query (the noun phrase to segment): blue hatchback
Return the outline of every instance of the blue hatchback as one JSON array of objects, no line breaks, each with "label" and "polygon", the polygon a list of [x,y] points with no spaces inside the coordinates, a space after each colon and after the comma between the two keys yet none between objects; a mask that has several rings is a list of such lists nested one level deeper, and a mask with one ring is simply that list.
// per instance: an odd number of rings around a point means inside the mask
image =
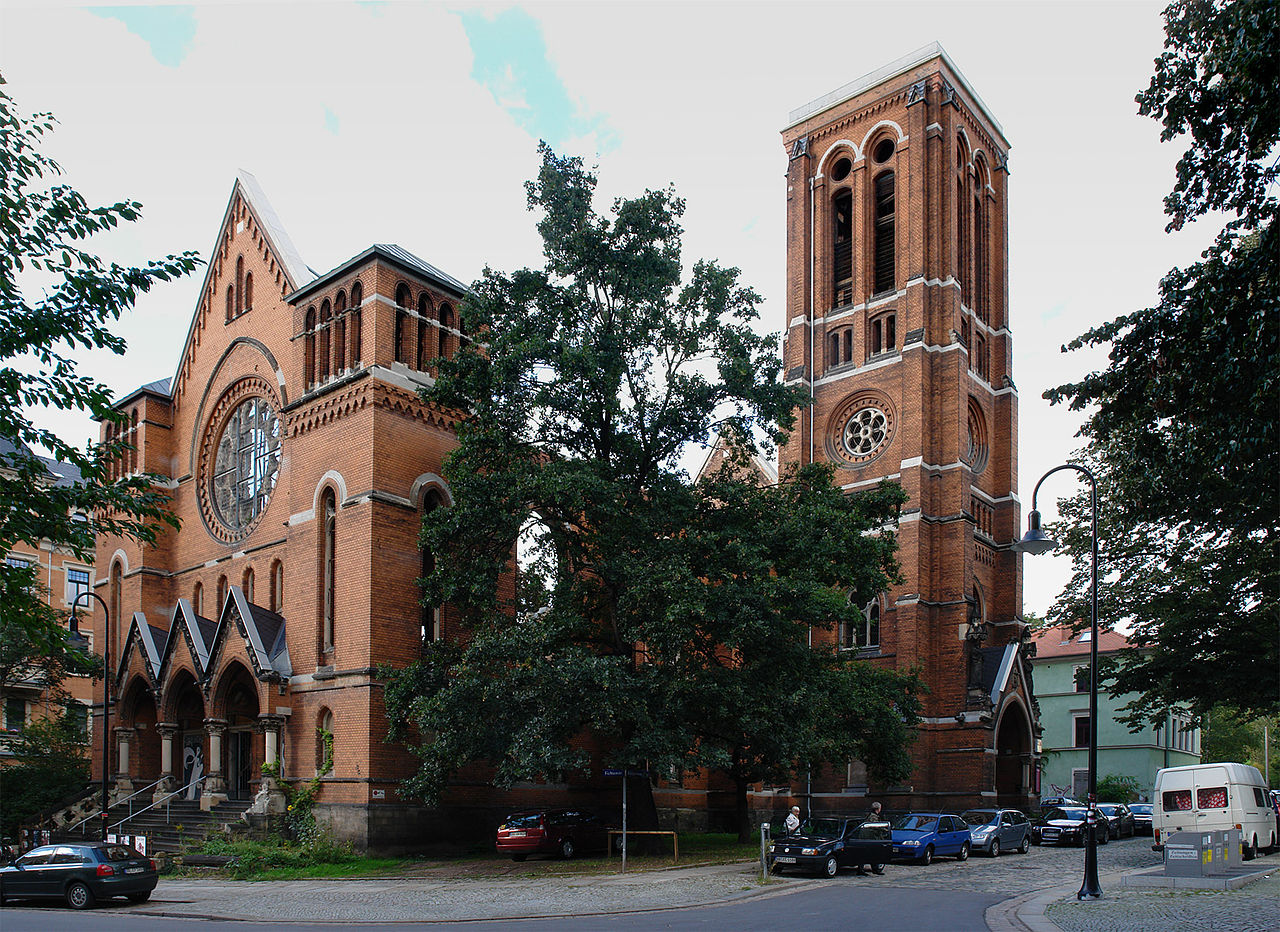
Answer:
[{"label": "blue hatchback", "polygon": [[951,855],[962,861],[968,858],[972,843],[968,825],[958,816],[939,813],[912,813],[897,819],[892,828],[893,853],[895,858],[908,859],[927,865],[937,856]]}]

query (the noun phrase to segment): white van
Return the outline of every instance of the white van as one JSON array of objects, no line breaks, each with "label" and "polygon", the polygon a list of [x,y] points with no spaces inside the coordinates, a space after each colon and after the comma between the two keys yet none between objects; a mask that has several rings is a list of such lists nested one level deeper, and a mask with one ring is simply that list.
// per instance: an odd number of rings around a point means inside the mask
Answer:
[{"label": "white van", "polygon": [[1268,788],[1256,767],[1238,763],[1212,763],[1160,769],[1156,776],[1153,795],[1153,825],[1156,850],[1162,850],[1165,839],[1174,832],[1240,829],[1244,860],[1251,860],[1261,848],[1273,850],[1277,843],[1277,823]]}]

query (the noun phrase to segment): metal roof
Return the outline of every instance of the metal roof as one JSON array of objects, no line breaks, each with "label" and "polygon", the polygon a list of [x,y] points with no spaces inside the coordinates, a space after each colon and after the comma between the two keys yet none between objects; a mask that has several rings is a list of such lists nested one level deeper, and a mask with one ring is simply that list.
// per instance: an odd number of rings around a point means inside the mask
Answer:
[{"label": "metal roof", "polygon": [[453,293],[459,299],[465,296],[469,289],[467,285],[395,244],[375,244],[330,271],[301,287],[285,298],[291,303],[302,299],[343,276],[356,267],[375,257],[396,265],[408,272],[432,282],[438,286]]}]

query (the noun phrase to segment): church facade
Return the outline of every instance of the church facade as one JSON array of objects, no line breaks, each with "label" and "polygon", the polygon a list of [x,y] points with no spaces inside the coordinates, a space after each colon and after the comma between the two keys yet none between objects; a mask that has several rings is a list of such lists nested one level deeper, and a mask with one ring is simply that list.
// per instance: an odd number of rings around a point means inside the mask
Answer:
[{"label": "church facade", "polygon": [[[212,806],[239,799],[264,816],[284,809],[280,780],[321,779],[315,814],[360,849],[403,850],[443,833],[483,837],[495,812],[514,805],[597,802],[617,787],[548,785],[497,792],[479,771],[459,776],[442,811],[426,811],[398,794],[415,761],[405,749],[389,743],[377,668],[411,663],[426,640],[464,636],[446,607],[421,607],[417,582],[431,564],[417,542],[423,513],[451,503],[441,464],[454,444],[454,414],[421,401],[435,358],[451,356],[469,337],[458,312],[466,286],[397,246],[374,245],[323,275],[306,266],[252,176],[236,179],[174,377],[145,385],[118,401],[123,430],[134,448],[116,469],[162,476],[182,525],[148,546],[105,536],[98,541],[94,587],[110,607],[115,793],[185,794]],[[788,253],[785,343],[786,379],[809,386],[812,398],[780,464],[833,460],[851,492],[887,477],[901,482],[912,498],[897,527],[906,582],[867,607],[865,625],[837,635],[850,657],[899,666],[921,665],[931,690],[909,785],[870,788],[857,762],[813,771],[814,808],[848,808],[851,797],[883,792],[886,805],[971,804],[989,797],[1025,805],[1034,770],[1035,716],[1027,671],[1016,538],[1016,392],[1011,381],[1006,279],[1006,143],[997,124],[940,49],[896,64],[793,115],[786,132]],[[723,795],[712,777],[658,781],[654,800],[681,827],[712,823]],[[761,787],[754,804],[765,813],[802,789]]]},{"label": "church facade", "polygon": [[964,806],[983,801],[1026,807],[1036,791],[1038,726],[1031,682],[1029,632],[1022,620],[1021,557],[1009,548],[1021,533],[1017,485],[1017,392],[1012,378],[1008,294],[1008,144],[998,123],[941,47],[935,43],[794,111],[782,136],[787,154],[787,283],[783,370],[788,383],[807,387],[810,401],[780,458],[781,468],[816,461],[835,464],[838,484],[852,493],[887,479],[900,483],[910,497],[896,526],[903,581],[863,608],[863,624],[834,635],[851,656],[897,668],[919,667],[929,687],[910,780],[899,786],[867,787],[866,771],[852,761],[847,773],[827,772],[822,793],[874,791],[888,808]]}]

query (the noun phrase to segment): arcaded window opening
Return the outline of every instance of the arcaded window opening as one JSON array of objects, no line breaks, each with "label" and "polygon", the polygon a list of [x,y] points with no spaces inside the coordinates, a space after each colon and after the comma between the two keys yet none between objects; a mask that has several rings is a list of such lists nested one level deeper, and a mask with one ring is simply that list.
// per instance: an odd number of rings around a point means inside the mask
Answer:
[{"label": "arcaded window opening", "polygon": [[270,598],[269,607],[273,612],[283,613],[284,569],[282,561],[277,559],[272,565],[271,572]]},{"label": "arcaded window opening", "polygon": [[350,331],[351,348],[350,357],[352,369],[358,367],[361,361],[362,313],[362,306],[363,297],[361,284],[357,281],[352,286],[351,294]]},{"label": "arcaded window opening", "polygon": [[254,586],[255,578],[253,569],[250,567],[245,569],[242,578],[242,583],[241,588],[247,601],[251,603],[254,602]]},{"label": "arcaded window opening", "polygon": [[[418,599],[420,610],[420,630],[419,634],[421,646],[425,649],[427,644],[443,639],[444,634],[443,627],[444,617],[443,606],[426,603],[424,592],[420,588]],[[436,566],[435,556],[429,547],[424,544],[421,549],[421,580],[424,581],[434,573]],[[429,489],[423,497],[422,512],[424,516],[445,504],[439,490]]]},{"label": "arcaded window opening", "polygon": [[837,194],[833,200],[833,306],[840,307],[853,303],[852,197],[851,191],[846,190]]},{"label": "arcaded window opening", "polygon": [[321,582],[322,602],[322,644],[325,651],[334,649],[335,639],[336,563],[336,497],[332,488],[326,488],[323,494],[321,510],[322,522]]},{"label": "arcaded window opening", "polygon": [[853,332],[852,327],[844,327],[830,333],[828,339],[828,366],[832,367],[853,362]]},{"label": "arcaded window opening", "polygon": [[869,345],[868,350],[869,356],[874,356],[895,351],[897,347],[896,338],[896,312],[886,312],[872,319],[869,328]]},{"label": "arcaded window opening", "polygon": [[417,359],[416,368],[421,371],[427,371],[429,363],[432,358],[431,353],[432,349],[430,337],[430,328],[424,325],[432,315],[431,303],[427,293],[423,292],[419,297],[418,306],[419,319],[418,324]]},{"label": "arcaded window opening", "polygon": [[322,303],[320,313],[318,343],[319,381],[326,381],[330,374],[330,361],[331,325],[332,313],[330,301],[326,298]]},{"label": "arcaded window opening", "polygon": [[315,381],[315,336],[316,314],[313,306],[306,311],[304,323],[304,378],[306,386],[310,387]]},{"label": "arcaded window opening", "polygon": [[440,306],[439,315],[438,354],[439,358],[450,358],[455,345],[453,334],[450,332],[454,326],[453,312],[449,304],[445,303]]},{"label": "arcaded window opening", "polygon": [[874,290],[877,294],[896,291],[895,219],[895,180],[893,171],[886,171],[876,177],[874,184],[875,204],[875,263]]}]

